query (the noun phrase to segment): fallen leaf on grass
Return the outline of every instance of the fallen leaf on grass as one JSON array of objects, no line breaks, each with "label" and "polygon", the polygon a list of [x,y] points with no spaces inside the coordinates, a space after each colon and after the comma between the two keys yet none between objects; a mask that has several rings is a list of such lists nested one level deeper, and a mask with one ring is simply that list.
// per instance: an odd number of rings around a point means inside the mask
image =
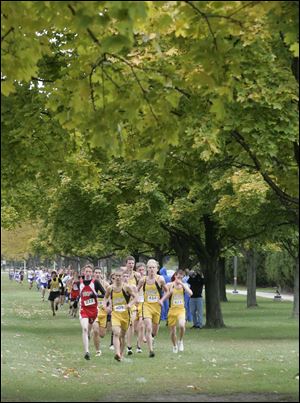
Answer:
[{"label": "fallen leaf on grass", "polygon": [[87,385],[89,383],[85,382],[80,383],[83,385]]}]

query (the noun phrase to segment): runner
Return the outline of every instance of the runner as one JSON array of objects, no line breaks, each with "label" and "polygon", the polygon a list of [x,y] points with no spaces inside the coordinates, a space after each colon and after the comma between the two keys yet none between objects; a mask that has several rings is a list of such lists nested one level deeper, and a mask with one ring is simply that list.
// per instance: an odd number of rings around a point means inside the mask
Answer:
[{"label": "runner", "polygon": [[[138,306],[136,319],[135,324],[135,330],[138,335],[137,342],[137,347],[136,352],[138,353],[142,353],[142,351],[141,347],[143,343],[146,343],[145,330],[145,328],[142,313],[142,308],[144,300],[144,292],[142,287],[138,293]],[[144,278],[146,274],[146,267],[145,263],[141,262],[137,262],[139,263],[136,263],[136,269],[139,274],[140,274],[141,278]]]},{"label": "runner", "polygon": [[58,309],[59,300],[60,294],[60,288],[62,287],[62,283],[58,276],[57,271],[53,270],[51,274],[51,280],[49,280],[48,285],[48,289],[50,289],[50,291],[48,299],[51,303],[51,308],[54,316],[56,315],[55,313]]},{"label": "runner", "polygon": [[32,289],[34,278],[34,271],[31,269],[29,269],[27,273],[27,276],[29,285],[29,289]]},{"label": "runner", "polygon": [[79,316],[82,329],[82,337],[85,354],[84,357],[86,360],[90,360],[89,345],[90,334],[92,326],[98,315],[97,294],[99,290],[104,295],[105,291],[101,284],[98,280],[93,279],[93,267],[90,263],[84,267],[84,279],[80,279],[80,314]]},{"label": "runner", "polygon": [[60,306],[63,306],[64,305],[65,297],[65,286],[63,281],[65,276],[64,270],[62,267],[59,272],[59,277],[61,280],[63,285],[61,289],[60,290]]},{"label": "runner", "polygon": [[47,271],[43,268],[40,274],[40,282],[41,296],[43,303],[45,300],[45,294],[46,290],[48,287],[48,281],[49,281],[47,277]]},{"label": "runner", "polygon": [[[126,261],[126,271],[128,274],[128,285],[133,289],[134,293],[137,293],[137,286],[141,276],[138,272],[134,271],[135,262],[135,258],[132,256],[127,256]],[[131,310],[130,317],[130,325],[127,332],[127,352],[128,356],[133,354],[132,345],[132,340],[134,336],[135,330],[137,327],[137,311],[138,309],[137,305],[133,305]]]},{"label": "runner", "polygon": [[103,302],[104,308],[108,313],[112,312],[112,323],[113,341],[115,353],[114,358],[118,361],[122,361],[125,344],[125,336],[129,326],[130,320],[130,312],[131,308],[137,301],[137,297],[132,288],[124,283],[122,278],[123,272],[120,270],[114,273],[115,279],[115,283],[107,288]]},{"label": "runner", "polygon": [[[187,284],[183,283],[183,278],[185,274],[183,270],[177,270],[175,274],[175,280],[167,285],[168,291],[161,300],[163,301],[169,298],[169,306],[168,319],[167,321],[170,332],[171,339],[173,344],[173,352],[176,353],[184,351],[183,338],[185,332],[186,314],[185,305],[185,301],[184,297],[186,292],[190,297],[193,293]],[[176,327],[177,323],[179,327],[179,340],[177,345]]]},{"label": "runner", "polygon": [[[108,330],[112,331],[111,332],[111,338],[110,345],[109,349],[113,351],[114,351],[113,336],[113,334],[111,326],[111,313],[108,313],[107,319],[108,323]],[[110,285],[114,284],[115,278],[115,274],[113,273],[112,272],[109,278],[109,283]]]},{"label": "runner", "polygon": [[161,312],[162,303],[161,300],[163,291],[166,292],[168,291],[163,276],[157,275],[158,267],[158,263],[155,259],[150,259],[147,263],[147,269],[148,275],[139,281],[138,287],[138,291],[143,288],[144,298],[144,302],[142,308],[142,313],[144,321],[146,334],[147,343],[149,350],[149,357],[154,357],[153,345],[154,337],[158,334]]},{"label": "runner", "polygon": [[[93,338],[94,344],[96,351],[96,356],[101,356],[102,354],[100,347],[100,338],[103,338],[106,334],[108,322],[108,316],[106,311],[103,306],[103,301],[104,295],[98,292],[98,316],[96,320],[93,324]],[[99,281],[105,290],[108,288],[109,284],[104,279],[102,275],[101,268],[95,266],[94,276],[95,280]]]},{"label": "runner", "polygon": [[73,273],[73,277],[70,281],[70,305],[69,314],[73,317],[75,318],[77,313],[78,308],[78,304],[80,293],[79,288],[80,290],[80,281],[78,278],[78,273],[76,272]]}]

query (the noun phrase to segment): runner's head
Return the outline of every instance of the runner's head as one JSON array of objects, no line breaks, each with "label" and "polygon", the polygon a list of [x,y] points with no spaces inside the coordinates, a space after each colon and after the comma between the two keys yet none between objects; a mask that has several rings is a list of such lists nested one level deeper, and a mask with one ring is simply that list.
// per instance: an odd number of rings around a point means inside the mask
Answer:
[{"label": "runner's head", "polygon": [[185,273],[183,270],[179,269],[175,272],[174,276],[175,278],[175,282],[177,282],[182,281],[183,277],[184,277]]},{"label": "runner's head", "polygon": [[85,280],[91,280],[93,276],[93,272],[94,268],[92,264],[88,264],[84,266],[84,276]]},{"label": "runner's head", "polygon": [[147,271],[149,276],[152,277],[156,275],[158,271],[158,262],[154,259],[149,259],[147,263]]},{"label": "runner's head", "polygon": [[55,270],[54,269],[51,273],[51,275],[52,279],[56,279],[57,275],[57,271]]},{"label": "runner's head", "polygon": [[145,263],[141,262],[137,262],[139,263],[136,263],[136,267],[138,274],[139,272],[141,276],[144,277],[146,273],[146,267]]},{"label": "runner's head", "polygon": [[123,271],[122,277],[122,281],[126,284],[127,284],[129,280],[129,276],[130,276],[128,272],[127,271]]},{"label": "runner's head", "polygon": [[102,272],[100,267],[95,267],[94,270],[94,278],[100,281],[102,278]]},{"label": "runner's head", "polygon": [[120,287],[122,285],[123,277],[123,271],[120,269],[118,269],[118,270],[114,272],[114,282],[117,287]]},{"label": "runner's head", "polygon": [[126,259],[126,264],[127,270],[128,270],[130,274],[134,268],[135,264],[135,258],[132,256],[127,256]]}]

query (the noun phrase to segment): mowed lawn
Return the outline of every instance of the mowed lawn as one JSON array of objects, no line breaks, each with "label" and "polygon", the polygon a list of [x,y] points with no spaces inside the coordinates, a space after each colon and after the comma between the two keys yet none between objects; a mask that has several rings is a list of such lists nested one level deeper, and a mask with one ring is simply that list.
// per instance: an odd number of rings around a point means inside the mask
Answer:
[{"label": "mowed lawn", "polygon": [[298,401],[298,321],[291,319],[292,302],[280,302],[258,298],[258,307],[254,309],[246,309],[246,296],[236,295],[229,295],[229,302],[221,304],[226,328],[218,330],[201,329],[197,330],[190,329],[191,324],[187,325],[187,331],[185,337],[185,351],[177,355],[173,353],[167,329],[163,321],[155,346],[156,358],[149,358],[145,345],[142,354],[136,354],[120,363],[113,360],[113,352],[109,350],[110,333],[102,341],[102,357],[96,357],[93,345],[91,347],[92,358],[89,362],[84,360],[79,320],[69,318],[66,304],[53,319],[48,301],[43,303],[35,287],[30,291],[26,282],[22,285],[8,281],[8,273],[2,273],[1,298],[1,401],[27,402],[58,401],[78,402],[91,401],[182,401],[182,395],[188,401],[213,401],[214,396],[224,396],[230,399],[230,395],[243,394],[270,396],[270,401],[276,396],[283,401]]}]

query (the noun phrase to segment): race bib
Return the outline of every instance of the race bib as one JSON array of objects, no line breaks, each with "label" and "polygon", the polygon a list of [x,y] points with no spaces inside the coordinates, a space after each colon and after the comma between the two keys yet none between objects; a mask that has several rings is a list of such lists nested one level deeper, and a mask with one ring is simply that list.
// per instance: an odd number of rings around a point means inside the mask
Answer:
[{"label": "race bib", "polygon": [[98,303],[99,308],[102,308],[103,306],[103,300],[100,300],[99,298]]},{"label": "race bib", "polygon": [[138,301],[139,303],[143,303],[144,301],[144,296],[142,295],[138,297]]},{"label": "race bib", "polygon": [[117,305],[115,306],[114,307],[114,311],[119,312],[124,312],[126,310],[125,305]]},{"label": "race bib", "polygon": [[149,295],[147,299],[149,303],[154,303],[159,301],[157,300],[159,300],[157,296]]},{"label": "race bib", "polygon": [[60,290],[57,288],[53,288],[52,291],[54,292],[58,292]]},{"label": "race bib", "polygon": [[90,299],[84,301],[84,305],[87,306],[89,306],[95,304],[95,299],[94,298],[90,298]]},{"label": "race bib", "polygon": [[182,299],[174,299],[173,302],[174,305],[184,305],[184,303]]}]

